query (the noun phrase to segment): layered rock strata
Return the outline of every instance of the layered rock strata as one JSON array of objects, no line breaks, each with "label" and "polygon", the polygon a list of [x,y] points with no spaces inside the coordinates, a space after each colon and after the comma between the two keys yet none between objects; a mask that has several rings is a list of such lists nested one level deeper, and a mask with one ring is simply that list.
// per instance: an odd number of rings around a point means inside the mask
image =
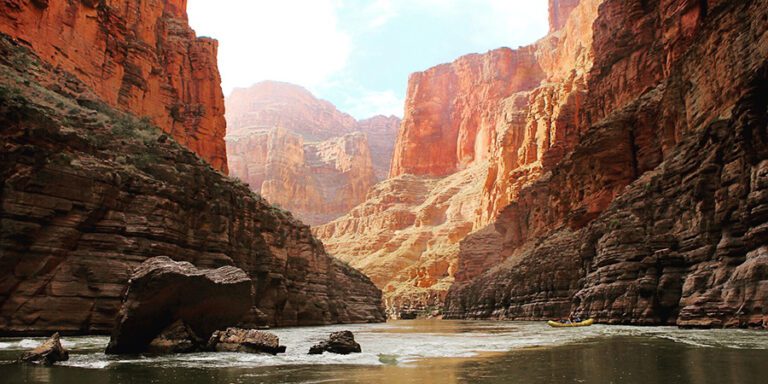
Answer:
[{"label": "layered rock strata", "polygon": [[67,334],[106,333],[112,329],[131,271],[148,258],[164,255],[205,269],[233,265],[247,272],[254,301],[245,323],[279,326],[378,321],[383,320],[379,290],[362,274],[328,256],[306,226],[252,193],[246,186],[223,176],[198,157],[145,120],[138,120],[114,110],[88,94],[86,85],[61,68],[55,68],[4,35],[0,40],[0,126],[2,135],[0,237],[0,330],[1,334],[36,335],[60,331]]},{"label": "layered rock strata", "polygon": [[389,166],[399,118],[379,116],[358,122],[354,118],[339,111],[329,102],[315,98],[311,93],[301,87],[285,83],[267,81],[257,84],[250,88],[235,90],[228,100],[227,116],[231,129],[227,137],[229,164],[232,174],[250,185],[252,189],[277,206],[291,211],[299,218],[312,225],[325,223],[342,215],[364,200],[367,193]]},{"label": "layered rock strata", "polygon": [[[447,290],[456,278],[463,279],[484,270],[485,265],[469,266],[459,264],[460,241],[493,220],[521,188],[536,180],[561,159],[578,140],[578,113],[582,107],[587,74],[591,66],[591,28],[599,2],[593,1],[578,6],[574,3],[563,4],[558,12],[570,22],[553,25],[553,33],[533,45],[514,50],[504,48],[481,55],[471,55],[411,76],[403,125],[398,137],[391,173],[393,177],[369,195],[369,199],[346,216],[315,230],[331,252],[364,271],[384,292],[391,315],[418,310],[431,312],[441,307]],[[409,183],[429,184],[424,193],[409,201],[399,201],[399,197],[418,187]],[[499,253],[496,243],[480,241],[478,252],[490,257]]]},{"label": "layered rock strata", "polygon": [[198,38],[188,24],[186,12],[186,0],[87,0],[65,1],[7,0],[0,2],[0,32],[11,36],[37,53],[41,59],[71,74],[83,83],[83,90],[92,91],[103,101],[124,111],[149,118],[177,141],[202,157],[216,169],[227,173],[227,163],[224,139],[226,124],[224,118],[224,100],[220,85],[221,81],[217,67],[218,42],[209,38]]},{"label": "layered rock strata", "polygon": [[459,265],[461,281],[453,286],[446,302],[448,318],[542,319],[575,313],[609,323],[765,327],[767,298],[765,269],[767,206],[764,178],[768,155],[768,103],[766,90],[768,47],[768,2],[734,2],[652,1],[636,3],[604,0],[593,26],[593,65],[586,78],[584,103],[573,117],[579,141],[540,178],[508,196],[509,202],[493,225],[464,240]]}]

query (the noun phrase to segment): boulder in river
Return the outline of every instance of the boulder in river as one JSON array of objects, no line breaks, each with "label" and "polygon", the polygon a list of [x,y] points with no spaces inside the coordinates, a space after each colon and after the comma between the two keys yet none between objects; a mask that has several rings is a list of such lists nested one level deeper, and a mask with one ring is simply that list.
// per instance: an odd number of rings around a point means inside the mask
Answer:
[{"label": "boulder in river", "polygon": [[161,332],[156,338],[152,340],[147,349],[148,353],[163,354],[188,353],[203,351],[205,345],[205,341],[196,336],[194,332],[187,324],[179,320]]},{"label": "boulder in river", "polygon": [[262,353],[275,355],[286,351],[286,347],[279,345],[279,339],[277,335],[267,332],[252,329],[228,328],[226,330],[214,332],[208,343],[207,349],[212,351],[221,352],[233,352]]},{"label": "boulder in river", "polygon": [[331,333],[328,339],[324,340],[310,348],[309,354],[321,354],[325,352],[340,354],[361,353],[361,346],[355,341],[353,333],[351,331],[345,330]]},{"label": "boulder in river", "polygon": [[24,353],[20,359],[23,362],[44,364],[45,365],[52,365],[57,362],[69,360],[69,352],[61,345],[59,332],[54,334],[47,341],[31,351]]},{"label": "boulder in river", "polygon": [[184,332],[190,333],[195,339],[208,340],[215,331],[237,324],[252,306],[251,280],[243,270],[232,266],[227,266],[216,269],[199,269],[187,262],[178,262],[166,257],[156,257],[147,260],[138,267],[131,278],[106,352],[110,354],[135,354],[149,351],[150,344],[164,331],[172,332],[169,327],[180,321],[184,324]]}]

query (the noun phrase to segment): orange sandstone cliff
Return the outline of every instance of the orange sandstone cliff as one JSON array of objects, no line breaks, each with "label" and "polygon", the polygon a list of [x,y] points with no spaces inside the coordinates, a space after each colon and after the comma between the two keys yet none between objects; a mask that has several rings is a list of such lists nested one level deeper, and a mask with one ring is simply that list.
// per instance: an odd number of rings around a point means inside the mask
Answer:
[{"label": "orange sandstone cliff", "polygon": [[341,216],[365,199],[367,193],[377,180],[377,174],[383,174],[389,165],[396,132],[400,122],[399,118],[379,116],[358,122],[350,116],[339,111],[329,102],[315,98],[311,93],[301,87],[285,83],[266,81],[247,89],[236,89],[227,101],[227,116],[230,126],[227,142],[230,171],[273,204],[290,211],[303,221],[311,225],[322,224]]},{"label": "orange sandstone cliff", "polygon": [[[349,215],[314,230],[331,253],[364,271],[385,292],[385,301],[392,317],[404,312],[441,307],[448,289],[457,277],[461,278],[466,268],[459,264],[460,242],[469,234],[491,221],[509,201],[509,192],[540,177],[544,163],[557,161],[575,140],[575,111],[580,108],[585,75],[591,62],[586,44],[596,12],[596,5],[577,8],[564,6],[557,13],[564,18],[577,11],[577,22],[559,28],[536,44],[515,50],[504,48],[481,54],[470,55],[410,76],[404,119],[398,137],[389,180],[376,186],[366,202],[352,210]],[[482,251],[495,254],[498,247]]]},{"label": "orange sandstone cliff", "polygon": [[[491,61],[499,51],[480,56],[492,70],[485,76],[457,76],[457,68],[472,68],[464,58],[411,77],[405,118],[396,147],[390,179],[378,185],[366,201],[348,215],[315,230],[330,251],[364,271],[383,290],[390,315],[445,306],[442,313],[449,318],[543,319],[577,314],[612,323],[765,327],[767,221],[766,176],[768,153],[766,91],[768,47],[767,1],[744,2],[669,0],[630,2],[615,0],[551,1],[550,8],[551,33],[536,43],[504,55],[501,63]],[[516,77],[517,71],[531,78]]]},{"label": "orange sandstone cliff", "polygon": [[[768,321],[765,310],[768,301],[766,269],[768,265],[768,182],[768,82],[768,2],[666,0],[634,2],[606,0],[599,5],[586,46],[593,63],[584,74],[579,97],[562,125],[578,135],[564,141],[565,154],[552,162],[544,161],[542,175],[517,188],[519,172],[506,173],[485,195],[490,206],[501,211],[491,225],[462,240],[457,279],[446,299],[445,316],[456,318],[542,319],[576,314],[611,323],[636,324],[674,324],[691,327],[767,327]],[[566,31],[581,21],[575,14],[590,2],[582,0],[564,27]],[[496,169],[509,169],[510,161],[498,156]],[[531,110],[509,109],[512,116],[528,115]]]},{"label": "orange sandstone cliff", "polygon": [[216,60],[218,43],[211,38],[198,38],[188,24],[186,12],[186,0],[79,0],[71,1],[5,0],[0,3],[0,31],[32,49],[45,61],[73,75],[85,85],[83,92],[94,92],[99,98],[110,105],[139,116],[147,117],[182,144],[206,160],[216,169],[227,173],[227,164],[224,140],[226,125],[224,118],[224,102]]}]

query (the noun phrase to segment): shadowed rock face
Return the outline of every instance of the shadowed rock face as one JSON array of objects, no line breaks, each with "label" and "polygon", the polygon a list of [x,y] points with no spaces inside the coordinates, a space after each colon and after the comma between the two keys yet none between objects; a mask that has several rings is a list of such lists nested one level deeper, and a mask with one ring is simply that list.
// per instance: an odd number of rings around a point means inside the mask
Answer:
[{"label": "shadowed rock face", "polygon": [[397,117],[378,116],[358,122],[350,116],[339,111],[331,103],[316,98],[304,88],[286,83],[265,81],[246,89],[237,89],[227,100],[227,117],[229,124],[227,144],[231,172],[272,203],[290,211],[309,225],[323,224],[344,214],[364,200],[369,189],[388,172],[393,147],[400,121]]},{"label": "shadowed rock face", "polygon": [[122,114],[93,98],[83,98],[86,87],[73,76],[46,64],[25,48],[0,35],[0,131],[2,147],[0,169],[2,173],[0,259],[0,333],[18,335],[105,333],[112,329],[132,270],[151,257],[166,256],[203,268],[238,267],[247,273],[254,296],[251,324],[280,326],[383,321],[379,290],[364,275],[328,256],[309,228],[286,213],[275,209],[240,183],[227,178],[150,123]]},{"label": "shadowed rock face", "polygon": [[94,92],[102,102],[139,116],[146,116],[180,143],[207,160],[215,169],[227,173],[227,163],[224,139],[226,124],[224,117],[224,101],[217,64],[218,41],[208,38],[198,38],[188,24],[186,12],[186,0],[83,0],[65,1],[5,0],[0,3],[0,32],[17,38],[39,55],[41,59],[71,74],[83,83],[82,92]]},{"label": "shadowed rock face", "polygon": [[252,306],[251,286],[249,277],[243,270],[228,265],[217,269],[200,270],[186,262],[176,262],[167,257],[156,257],[147,260],[138,267],[129,280],[127,292],[117,318],[117,322],[106,353],[119,354],[146,352],[148,346],[165,328],[178,321],[183,322],[197,338],[208,339],[216,331],[237,324],[243,316]]},{"label": "shadowed rock face", "polygon": [[768,77],[768,24],[768,2],[736,2],[652,1],[636,3],[608,0],[601,5],[594,26],[594,62],[584,89],[586,101],[574,124],[581,133],[573,148],[542,177],[516,192],[493,225],[463,241],[459,259],[461,282],[453,285],[446,301],[448,318],[542,319],[575,313],[609,323],[766,327],[765,304],[768,300],[765,270],[767,197],[763,181],[768,157],[766,81]]}]

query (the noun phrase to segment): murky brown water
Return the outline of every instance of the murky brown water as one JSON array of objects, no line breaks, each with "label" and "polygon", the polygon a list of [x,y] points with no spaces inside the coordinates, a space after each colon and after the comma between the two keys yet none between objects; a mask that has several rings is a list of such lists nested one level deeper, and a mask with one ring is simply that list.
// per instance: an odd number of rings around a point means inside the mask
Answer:
[{"label": "murky brown water", "polygon": [[[696,383],[768,383],[768,333],[737,330],[690,331],[661,327],[646,328],[597,326],[575,329],[552,329],[541,323],[428,321],[398,321],[389,324],[300,328],[273,330],[289,348],[287,353],[278,357],[257,355],[204,353],[192,355],[115,357],[106,356],[101,352],[108,339],[101,337],[65,338],[65,346],[71,349],[72,357],[66,364],[49,368],[20,365],[11,362],[22,351],[35,346],[39,339],[0,339],[0,382],[5,383],[207,383],[484,383]],[[337,329],[352,329],[365,353],[349,356],[306,356],[310,344]]]}]

